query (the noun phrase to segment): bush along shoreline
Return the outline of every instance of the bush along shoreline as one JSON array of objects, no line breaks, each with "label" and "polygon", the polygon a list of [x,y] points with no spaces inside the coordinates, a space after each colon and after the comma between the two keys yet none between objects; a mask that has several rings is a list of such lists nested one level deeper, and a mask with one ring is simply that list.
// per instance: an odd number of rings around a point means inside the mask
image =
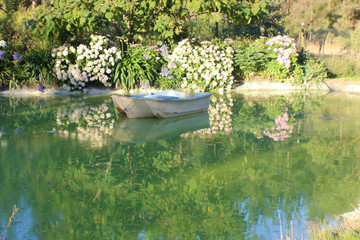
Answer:
[{"label": "bush along shoreline", "polygon": [[77,44],[66,43],[51,49],[45,49],[23,53],[17,50],[14,43],[0,40],[0,84],[3,89],[18,89],[23,86],[54,87],[61,86],[68,91],[79,90],[93,86],[114,89],[123,89],[127,91],[134,89],[153,87],[161,89],[169,89],[182,88],[192,92],[197,92],[217,90],[221,91],[232,89],[236,83],[241,83],[254,76],[260,76],[275,82],[288,83],[292,85],[307,88],[312,85],[319,85],[327,77],[327,70],[324,64],[313,58],[305,52],[297,49],[294,39],[287,36],[278,36],[271,38],[263,37],[254,40],[246,39],[231,39],[206,41],[185,38],[176,44],[168,45],[161,43],[151,46],[145,46],[134,44],[117,43],[108,37],[100,35],[91,35]]}]

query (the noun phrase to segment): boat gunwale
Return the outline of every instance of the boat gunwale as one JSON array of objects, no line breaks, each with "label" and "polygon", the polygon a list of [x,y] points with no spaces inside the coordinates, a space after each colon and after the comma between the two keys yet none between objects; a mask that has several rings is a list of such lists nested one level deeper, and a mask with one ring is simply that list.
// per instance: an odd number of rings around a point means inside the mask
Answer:
[{"label": "boat gunwale", "polygon": [[171,102],[180,101],[180,102],[184,101],[188,101],[206,98],[207,97],[209,97],[213,94],[211,93],[197,93],[196,95],[192,97],[184,98],[169,96],[174,98],[165,99],[157,98],[156,97],[152,98],[146,98],[146,96],[165,96],[167,95],[162,95],[140,94],[121,95],[112,95],[112,97],[123,97],[140,100],[145,100],[167,102]]},{"label": "boat gunwale", "polygon": [[[209,97],[213,94],[209,93],[201,93],[201,95],[199,95],[187,98],[173,97],[175,98],[164,99],[153,97],[155,98],[135,98],[138,99],[142,99],[148,101],[148,100],[151,101],[168,102],[178,102],[189,101],[201,99]],[[163,95],[158,95],[161,96]]]}]

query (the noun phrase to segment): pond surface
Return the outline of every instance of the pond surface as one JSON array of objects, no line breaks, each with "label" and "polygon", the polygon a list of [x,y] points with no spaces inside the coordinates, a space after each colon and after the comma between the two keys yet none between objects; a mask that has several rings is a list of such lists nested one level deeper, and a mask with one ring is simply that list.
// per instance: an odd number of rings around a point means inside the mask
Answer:
[{"label": "pond surface", "polygon": [[14,205],[19,208],[6,234],[7,239],[279,239],[287,233],[294,238],[304,236],[309,221],[332,217],[352,210],[358,199],[360,191],[360,95],[317,94],[297,94],[263,97],[238,94],[213,95],[208,114],[196,115],[189,118],[164,120],[148,119],[131,120],[118,116],[109,96],[73,96],[50,98],[0,98],[0,238],[4,235]]}]

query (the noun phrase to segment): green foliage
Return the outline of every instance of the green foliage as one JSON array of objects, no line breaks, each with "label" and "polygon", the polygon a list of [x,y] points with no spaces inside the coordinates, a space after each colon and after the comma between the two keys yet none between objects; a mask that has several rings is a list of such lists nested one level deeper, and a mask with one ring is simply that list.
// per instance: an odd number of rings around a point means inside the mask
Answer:
[{"label": "green foliage", "polygon": [[25,61],[29,62],[28,63],[29,70],[30,74],[29,78],[29,82],[38,82],[42,84],[56,85],[57,84],[53,81],[56,79],[55,69],[55,65],[54,60],[51,55],[51,51],[47,49],[38,48],[36,49],[32,49],[31,54],[31,55],[26,56]]},{"label": "green foliage", "polygon": [[258,39],[254,41],[249,40],[237,41],[232,44],[235,50],[234,59],[234,65],[243,74],[239,76],[248,77],[256,74],[260,74],[275,80],[285,81],[295,85],[303,86],[307,87],[313,83],[317,85],[322,82],[323,82],[327,75],[327,70],[324,63],[314,59],[308,54],[303,51],[298,52],[295,45],[294,40],[286,36],[278,36],[270,39],[266,38]]},{"label": "green foliage", "polygon": [[88,38],[91,33],[101,31],[103,27],[102,24],[108,24],[108,22],[103,22],[102,16],[94,10],[100,3],[95,0],[87,0],[83,1],[71,0],[56,0],[51,6],[51,10],[44,11],[39,17],[37,27],[33,30],[39,33],[42,37],[51,41],[59,40],[63,43],[68,40],[81,41],[85,38]]},{"label": "green foliage", "polygon": [[115,69],[115,73],[114,80],[115,87],[121,87],[127,90],[135,88],[141,84],[143,88],[147,87],[154,84],[157,77],[164,62],[161,51],[157,51],[158,47],[151,48],[149,47],[146,48],[139,45],[133,45],[123,52],[122,61],[117,64]]},{"label": "green foliage", "polygon": [[327,76],[327,70],[325,64],[326,63],[321,61],[313,58],[309,58],[304,66],[298,65],[294,72],[295,80],[296,81],[300,84],[307,86],[305,87],[309,87],[312,85],[310,84],[314,84],[318,87],[322,86],[320,84],[324,82]]},{"label": "green foliage", "polygon": [[0,62],[0,86],[7,86],[11,89],[12,88],[18,88],[23,80],[27,80],[28,76],[29,76],[28,72],[27,63],[23,59],[22,52],[16,50],[16,43],[12,42],[8,42],[2,41],[7,45],[0,48],[1,53]]},{"label": "green foliage", "polygon": [[249,40],[237,41],[233,43],[235,51],[235,58],[234,56],[235,65],[243,74],[243,76],[247,76],[257,74],[262,74],[273,79],[283,81],[290,78],[295,65],[297,61],[297,53],[294,40],[286,36],[278,36],[273,38],[261,38],[254,41]]},{"label": "green foliage", "polygon": [[67,39],[74,38],[81,39],[84,35],[96,32],[105,32],[121,38],[130,43],[138,42],[146,39],[150,39],[157,34],[157,39],[166,40],[173,39],[181,34],[185,20],[190,18],[194,14],[199,16],[214,13],[219,13],[227,17],[228,21],[234,24],[239,25],[255,23],[269,22],[268,15],[271,1],[266,0],[260,0],[255,2],[249,1],[240,2],[236,1],[191,1],[169,0],[153,0],[139,3],[131,1],[121,0],[116,0],[112,2],[105,2],[97,0],[88,0],[80,2],[73,0],[56,0],[52,6],[51,12],[46,12],[41,16],[40,21],[39,28],[44,36],[54,39],[59,39],[63,42]]},{"label": "green foliage", "polygon": [[158,88],[167,90],[170,89],[176,89],[181,87],[181,81],[180,81],[172,76],[176,74],[170,69],[168,69],[164,66],[161,71],[168,72],[168,75],[165,76],[159,75],[156,81],[154,87],[160,87]]},{"label": "green foliage", "polygon": [[165,39],[173,38],[175,34],[181,33],[181,24],[185,16],[186,12],[183,7],[184,2],[176,0],[171,1],[155,0],[138,3],[133,1],[117,0],[110,2],[105,2],[97,0],[88,0],[84,1],[70,0],[56,0],[52,6],[51,12],[45,12],[39,19],[39,28],[43,36],[53,39],[59,39],[63,42],[72,38],[81,39],[92,33],[99,32],[104,32],[121,38],[130,43],[141,40],[154,33],[158,33],[160,38]]},{"label": "green foliage", "polygon": [[12,13],[18,10],[21,4],[21,1],[19,0],[3,0],[4,6],[4,8],[0,2],[0,10],[2,10],[7,13]]},{"label": "green foliage", "polygon": [[228,19],[236,24],[247,24],[260,21],[261,19],[269,13],[269,8],[272,1],[266,0],[261,0],[253,2],[248,0],[240,2],[233,0],[228,1],[212,0],[210,1],[203,0],[199,1],[190,1],[190,5],[192,10],[196,13],[206,13],[219,12],[224,14],[230,18]]},{"label": "green foliage", "polygon": [[248,77],[253,75],[264,70],[266,63],[268,62],[267,53],[263,48],[259,47],[259,43],[249,40],[243,40],[239,39],[232,44],[234,51],[234,63],[235,69],[238,69],[240,73],[239,77],[243,78],[244,77]]}]

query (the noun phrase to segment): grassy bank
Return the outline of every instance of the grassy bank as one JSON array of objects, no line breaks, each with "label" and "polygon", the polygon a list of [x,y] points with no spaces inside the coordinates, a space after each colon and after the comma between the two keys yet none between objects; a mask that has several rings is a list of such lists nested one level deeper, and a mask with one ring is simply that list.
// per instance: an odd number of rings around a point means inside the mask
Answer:
[{"label": "grassy bank", "polygon": [[360,208],[356,208],[354,211],[346,213],[342,215],[337,219],[337,223],[333,226],[325,222],[321,224],[316,224],[312,226],[310,235],[310,239],[317,240],[322,240],[324,239],[329,240],[333,240],[337,239],[342,240],[349,240],[360,239]]},{"label": "grassy bank", "polygon": [[350,54],[346,54],[348,55],[325,55],[320,57],[325,63],[331,73],[329,77],[336,78],[358,79],[360,79],[360,57],[356,55]]}]

